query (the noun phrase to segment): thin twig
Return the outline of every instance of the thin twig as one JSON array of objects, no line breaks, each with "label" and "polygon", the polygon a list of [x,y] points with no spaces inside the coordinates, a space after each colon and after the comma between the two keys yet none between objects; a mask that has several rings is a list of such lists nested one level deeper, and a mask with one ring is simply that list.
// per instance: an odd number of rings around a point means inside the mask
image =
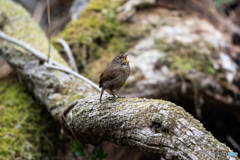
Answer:
[{"label": "thin twig", "polygon": [[48,52],[48,56],[47,63],[49,63],[49,61],[51,50],[51,44],[50,40],[51,34],[51,25],[50,10],[50,5],[49,0],[47,0],[47,4],[48,16],[48,41],[49,45]]},{"label": "thin twig", "polygon": [[73,56],[71,50],[69,46],[65,40],[61,38],[60,38],[56,40],[58,41],[57,42],[61,44],[63,47],[65,51],[66,52],[69,59],[70,63],[72,66],[74,70],[74,71],[78,73],[78,69]]},{"label": "thin twig", "polygon": [[[49,41],[48,55],[47,64],[48,64],[50,56],[51,46],[50,38],[51,34],[51,26],[50,13],[50,9],[49,0],[47,0],[48,16],[48,43]],[[91,155],[80,142],[69,125],[67,122],[65,117],[63,113],[61,113],[62,116],[64,120],[68,127],[75,139],[84,150],[88,155],[90,158],[91,160],[92,156]],[[60,108],[58,104],[59,110]]]},{"label": "thin twig", "polygon": [[[42,53],[34,48],[28,44],[20,41],[12,37],[5,34],[4,32],[0,31],[0,38],[4,39],[5,40],[15,44],[25,49],[33,54],[39,58],[44,61],[47,61],[47,56]],[[50,63],[60,66],[65,66],[60,63],[50,58],[49,59],[49,63]]]},{"label": "thin twig", "polygon": [[[47,56],[42,53],[31,46],[30,45],[20,41],[12,37],[5,34],[4,32],[0,31],[0,38],[1,38],[7,41],[15,44],[25,49],[33,54],[40,59],[44,61],[47,61]],[[83,80],[85,82],[89,84],[94,88],[99,91],[100,91],[99,87],[93,82],[90,80],[79,74],[75,72],[69,68],[54,60],[50,58],[49,57],[49,61],[48,65],[46,65],[47,67],[61,70],[67,73],[74,75],[79,78]],[[55,64],[53,65],[50,64]],[[56,65],[57,66],[53,66],[55,65]]]},{"label": "thin twig", "polygon": [[75,139],[84,150],[89,156],[91,159],[92,157],[92,156],[87,150],[80,142],[76,136],[72,129],[67,122],[67,121],[63,113],[64,112],[61,112],[61,109],[59,105],[58,106],[61,113],[62,114],[61,115],[68,127],[68,128],[71,132]]},{"label": "thin twig", "polygon": [[53,65],[48,63],[44,63],[45,66],[49,68],[54,69],[60,70],[73,75],[79,78],[85,82],[89,84],[96,89],[96,90],[101,91],[97,85],[96,84],[85,77],[81,75],[66,67],[58,66]]}]

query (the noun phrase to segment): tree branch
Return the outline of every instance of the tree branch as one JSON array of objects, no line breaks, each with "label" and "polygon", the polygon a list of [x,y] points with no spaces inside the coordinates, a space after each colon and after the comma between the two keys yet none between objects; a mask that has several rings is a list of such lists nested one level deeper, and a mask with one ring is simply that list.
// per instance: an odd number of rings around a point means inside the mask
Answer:
[{"label": "tree branch", "polygon": [[[106,141],[112,142],[119,145],[125,145],[135,147],[139,149],[148,156],[155,158],[163,157],[166,159],[208,159],[225,158],[238,159],[240,158],[227,156],[228,157],[213,157],[211,152],[233,152],[228,147],[217,140],[208,132],[205,129],[199,121],[194,118],[182,108],[172,103],[163,100],[143,99],[136,98],[128,99],[120,99],[115,102],[108,101],[106,94],[103,97],[103,104],[99,104],[99,95],[90,85],[70,74],[57,70],[47,68],[44,64],[41,59],[28,53],[21,52],[12,48],[2,48],[1,53],[10,64],[17,71],[29,88],[41,102],[45,104],[53,116],[57,119],[61,121],[60,111],[56,106],[65,107],[72,101],[79,99],[78,102],[66,109],[64,113],[69,124],[72,128],[77,138],[88,143],[94,144]],[[67,127],[62,129],[68,131]]]},{"label": "tree branch", "polygon": [[74,70],[74,71],[78,73],[78,69],[76,63],[75,64],[75,60],[73,56],[73,55],[69,46],[65,40],[61,38],[58,38],[57,41],[59,43],[62,45],[67,55],[71,65]]},{"label": "tree branch", "polygon": [[[13,43],[25,49],[30,52],[34,55],[41,60],[46,61],[50,62],[49,63],[44,65],[50,68],[58,69],[71,74],[79,78],[93,86],[93,87],[99,91],[100,91],[99,87],[94,83],[88,79],[67,67],[56,61],[51,58],[50,57],[48,61],[48,57],[37,50],[28,44],[27,44],[16,39],[5,34],[4,32],[0,31],[0,38],[12,43]],[[56,66],[54,66],[50,64],[54,64]]]}]

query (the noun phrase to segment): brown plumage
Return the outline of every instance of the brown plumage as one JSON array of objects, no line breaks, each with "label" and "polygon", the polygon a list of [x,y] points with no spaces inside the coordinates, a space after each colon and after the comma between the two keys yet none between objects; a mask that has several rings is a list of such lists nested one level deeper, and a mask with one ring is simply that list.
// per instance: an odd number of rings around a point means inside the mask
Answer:
[{"label": "brown plumage", "polygon": [[[122,98],[124,98],[119,96],[113,91],[116,89],[117,89],[121,88],[126,81],[130,73],[130,69],[129,62],[131,62],[127,60],[127,56],[131,53],[125,54],[127,55],[120,54],[113,59],[111,63],[103,72],[100,77],[99,85],[100,89],[102,86],[102,89],[100,97],[100,104],[101,102],[101,98],[103,93],[105,89],[109,89],[111,92],[113,96],[112,99]],[[116,94],[117,96],[117,97],[115,96]]]}]

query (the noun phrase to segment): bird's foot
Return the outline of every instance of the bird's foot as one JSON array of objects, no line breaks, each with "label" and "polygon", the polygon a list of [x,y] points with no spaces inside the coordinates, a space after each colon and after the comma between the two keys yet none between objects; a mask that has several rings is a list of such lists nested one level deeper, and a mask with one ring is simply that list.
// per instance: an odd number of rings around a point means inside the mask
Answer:
[{"label": "bird's foot", "polygon": [[119,97],[108,97],[108,100],[114,100],[118,98]]},{"label": "bird's foot", "polygon": [[108,100],[112,100],[114,103],[116,99],[117,101],[118,97],[108,97]]},{"label": "bird's foot", "polygon": [[125,98],[127,97],[119,96],[117,97],[120,98]]}]

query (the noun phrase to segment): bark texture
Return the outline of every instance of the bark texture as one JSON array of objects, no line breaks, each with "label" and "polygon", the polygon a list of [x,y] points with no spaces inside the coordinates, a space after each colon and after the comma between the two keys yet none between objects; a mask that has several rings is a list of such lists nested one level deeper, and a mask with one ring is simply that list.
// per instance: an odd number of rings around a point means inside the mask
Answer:
[{"label": "bark texture", "polygon": [[[87,84],[76,78],[63,72],[47,68],[38,58],[30,54],[23,53],[13,48],[2,48],[1,53],[10,64],[19,74],[24,83],[26,83],[29,88],[47,107],[51,114],[60,120],[59,114],[60,112],[57,106],[66,107],[66,105],[81,96],[82,98],[72,105],[67,116],[68,123],[70,124],[78,138],[88,143],[94,144],[106,141],[112,142],[120,145],[136,147],[149,156],[153,158],[158,158],[163,157],[167,159],[214,159],[214,155],[211,155],[211,151],[218,152],[232,152],[227,146],[221,143],[213,137],[210,133],[205,130],[200,122],[194,118],[182,108],[172,103],[161,100],[141,99],[137,98],[127,99],[121,99],[114,102],[108,101],[106,95],[104,95],[102,104],[99,103],[99,94]],[[237,158],[228,156],[226,157],[215,157],[218,158],[239,159]]]},{"label": "bark texture", "polygon": [[28,87],[34,94],[43,104],[47,106],[47,108],[56,119],[60,112],[58,106],[65,106],[71,102],[76,99],[83,98],[83,97],[97,93],[90,85],[77,78],[73,76],[57,70],[49,69],[45,66],[43,61],[39,59],[35,56],[27,52],[24,53],[20,51],[13,48],[2,48],[1,52],[4,53],[4,56],[11,66],[19,73],[19,77],[21,81],[25,83]]},{"label": "bark texture", "polygon": [[[45,66],[43,61],[30,53],[14,45],[5,42],[0,44],[1,53],[9,63],[17,72],[21,81],[25,83],[34,94],[48,109],[53,116],[60,121],[62,121],[59,115],[61,111],[59,110],[58,105],[61,109],[68,108],[65,111],[67,120],[78,138],[88,143],[95,144],[104,141],[112,142],[119,145],[136,147],[148,156],[158,159],[163,156],[166,159],[240,159],[236,157],[224,156],[217,156],[211,155],[211,151],[218,152],[233,152],[227,146],[221,143],[213,137],[210,133],[205,130],[200,122],[196,120],[182,108],[166,101],[133,98],[131,99],[121,99],[114,102],[108,101],[106,95],[104,95],[102,104],[99,104],[99,94],[90,86],[84,82],[73,76],[61,71],[50,69]],[[14,24],[15,27],[28,25],[28,21],[22,21],[21,17],[11,16],[6,20],[0,21],[1,26],[0,27],[4,32],[27,43],[34,43],[30,45],[40,50],[43,54],[47,54],[46,49],[47,43],[39,46],[38,42],[48,42],[43,35],[43,39],[33,39],[28,35],[33,35],[36,25],[29,29],[21,35],[10,27],[6,27],[5,24],[10,25]],[[8,8],[3,8],[1,14],[8,16]],[[140,92],[144,91],[144,86],[141,85]],[[77,99],[69,108],[67,105]],[[173,80],[168,83],[173,84],[177,81]],[[153,52],[148,52],[148,55],[154,55]],[[64,130],[68,132],[68,130],[65,126]],[[25,22],[21,24],[14,22]],[[11,6],[10,1],[6,2]],[[39,38],[37,35],[32,38]],[[59,56],[55,52],[55,56]],[[223,100],[220,96],[219,100]],[[22,15],[28,17],[29,15]],[[0,1],[2,3],[6,1]],[[18,31],[22,31],[20,28]]]},{"label": "bark texture", "polygon": [[114,103],[108,102],[107,100],[102,104],[98,104],[99,95],[96,95],[80,100],[76,105],[72,112],[68,117],[72,119],[71,124],[75,132],[84,140],[88,143],[98,143],[104,141],[109,141],[121,145],[126,145],[136,147],[140,149],[144,153],[150,157],[158,159],[161,157],[168,159],[214,159],[214,156],[211,155],[211,151],[228,152],[226,146],[223,144],[218,142],[210,133],[205,130],[200,122],[192,117],[189,113],[185,112],[183,108],[169,102],[161,100],[145,99],[134,98],[121,100]]}]

